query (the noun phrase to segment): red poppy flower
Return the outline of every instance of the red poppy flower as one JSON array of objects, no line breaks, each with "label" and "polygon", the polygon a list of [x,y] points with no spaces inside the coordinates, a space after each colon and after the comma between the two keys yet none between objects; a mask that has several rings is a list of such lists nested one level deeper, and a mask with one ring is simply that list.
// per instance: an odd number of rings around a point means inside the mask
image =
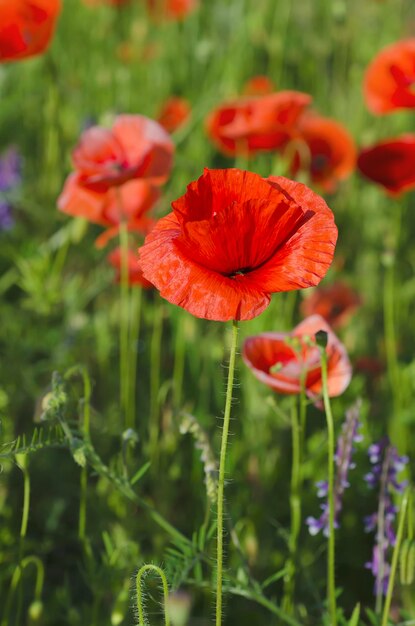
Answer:
[{"label": "red poppy flower", "polygon": [[338,181],[343,179],[350,175],[355,166],[356,158],[356,151],[354,142],[347,130],[337,121],[320,116],[314,113],[307,113],[302,116],[298,122],[299,140],[299,148],[295,152],[291,167],[291,175],[296,176],[301,169],[307,171],[312,182],[318,185],[327,192],[334,191]]},{"label": "red poppy flower", "polygon": [[399,194],[415,187],[415,134],[407,134],[397,138],[384,141],[365,149],[360,152],[357,163],[360,172],[368,179],[381,185],[389,192],[393,194]]},{"label": "red poppy flower", "polygon": [[359,295],[346,284],[342,282],[337,282],[330,285],[317,287],[302,303],[301,311],[304,316],[308,316],[317,314],[324,318],[332,327],[339,327],[344,325],[361,303],[361,299]]},{"label": "red poppy flower", "polygon": [[147,0],[147,5],[148,9],[153,16],[157,18],[163,19],[178,20],[183,19],[189,15],[193,11],[198,7],[198,0]]},{"label": "red poppy flower", "polygon": [[243,91],[244,94],[248,96],[261,96],[271,94],[275,89],[274,83],[272,82],[270,78],[264,75],[259,75],[253,77],[246,82]]},{"label": "red poppy flower", "polygon": [[337,231],[332,213],[322,198],[303,185],[281,177],[262,178],[257,174],[236,169],[214,170],[206,169],[201,177],[188,185],[186,193],[172,204],[173,212],[160,220],[147,237],[139,253],[144,276],[154,284],[165,299],[184,308],[197,317],[220,321],[250,319],[260,314],[269,304],[271,293],[318,285],[331,263],[337,237]]},{"label": "red poppy flower", "polygon": [[61,7],[61,0],[0,0],[0,62],[19,60],[28,57],[34,56],[43,52],[49,45]]},{"label": "red poppy flower", "polygon": [[319,347],[315,343],[315,334],[321,329],[328,334],[327,354],[328,360],[328,393],[331,398],[342,394],[351,381],[352,369],[345,348],[322,317],[318,315],[313,315],[302,322],[290,333],[269,332],[250,337],[245,340],[243,348],[243,359],[256,377],[262,382],[276,391],[285,394],[298,394],[301,390],[301,378],[305,375],[305,389],[308,396],[315,399],[321,394],[322,388],[321,355]]},{"label": "red poppy flower", "polygon": [[146,178],[150,182],[157,185],[165,182],[170,172],[174,147],[172,140],[166,131],[155,121],[140,115],[121,115],[116,118],[111,129],[95,126],[88,129],[84,132],[72,155],[74,167],[78,171],[80,183],[92,190],[105,191],[110,187],[120,185],[135,178]]},{"label": "red poppy flower", "polygon": [[[127,259],[128,263],[128,284],[133,285],[140,286],[146,289],[152,288],[153,286],[149,281],[144,278],[136,255],[133,250],[129,250]],[[108,256],[108,261],[116,269],[116,275],[115,280],[119,283],[121,279],[121,251],[120,247],[116,247]]]},{"label": "red poppy flower", "polygon": [[158,122],[167,132],[172,133],[188,121],[191,113],[191,108],[189,102],[183,98],[175,97],[171,97],[164,103],[159,112],[157,119]]},{"label": "red poppy flower", "polygon": [[231,156],[238,154],[251,155],[263,150],[274,150],[286,144],[291,138],[297,134],[296,124],[301,114],[311,101],[311,96],[296,91],[283,91],[260,97],[248,97],[223,104],[212,112],[208,117],[206,126],[208,134],[211,139],[224,154]]},{"label": "red poppy flower", "polygon": [[124,220],[128,223],[130,230],[136,230],[144,232],[148,231],[153,222],[147,214],[160,196],[160,192],[145,180],[132,180],[117,188],[111,188],[106,191],[98,191],[92,190],[82,184],[82,179],[79,174],[75,173],[69,176],[58,199],[58,208],[63,212],[75,217],[82,217],[92,222],[109,228],[116,227]]},{"label": "red poppy flower", "polygon": [[370,111],[376,114],[382,114],[405,108],[415,108],[415,38],[394,43],[381,50],[368,67],[365,74],[363,87],[366,104]]}]

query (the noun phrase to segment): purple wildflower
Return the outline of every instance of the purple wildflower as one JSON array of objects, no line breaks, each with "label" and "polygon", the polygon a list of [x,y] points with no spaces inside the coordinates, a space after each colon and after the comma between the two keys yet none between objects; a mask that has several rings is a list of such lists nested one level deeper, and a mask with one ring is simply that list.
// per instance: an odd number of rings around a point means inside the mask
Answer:
[{"label": "purple wildflower", "polygon": [[0,231],[10,230],[14,224],[14,220],[12,214],[12,205],[8,197],[8,193],[14,190],[19,184],[21,180],[21,158],[15,147],[10,147],[0,158]]},{"label": "purple wildflower", "polygon": [[4,192],[9,191],[18,186],[21,180],[21,158],[16,148],[11,146],[8,150],[6,150],[0,158],[0,192]]},{"label": "purple wildflower", "polygon": [[[346,488],[349,487],[348,476],[348,471],[356,466],[352,461],[352,457],[354,450],[353,443],[361,441],[362,437],[358,432],[360,425],[359,419],[360,413],[360,402],[358,402],[346,412],[346,417],[342,427],[341,433],[338,439],[335,457],[336,467],[336,475],[334,487],[334,506],[335,510],[334,521],[334,527],[338,529],[339,525],[338,519],[342,508],[343,494]],[[315,536],[321,529],[326,537],[329,533],[329,509],[327,501],[320,505],[323,512],[319,518],[309,517],[306,520],[310,534]],[[321,481],[316,484],[318,497],[327,499],[328,495],[328,485],[327,481]]]},{"label": "purple wildflower", "polygon": [[377,512],[365,518],[364,522],[366,532],[376,531],[376,538],[371,561],[365,564],[375,577],[375,595],[379,597],[386,594],[389,578],[390,567],[387,561],[388,549],[394,546],[396,538],[393,526],[397,511],[397,507],[393,505],[392,498],[393,491],[400,493],[405,489],[407,481],[398,481],[398,475],[408,462],[408,457],[399,455],[395,447],[391,445],[388,438],[385,437],[377,443],[370,446],[368,452],[372,467],[370,472],[364,477],[370,488],[379,488],[379,502]]}]

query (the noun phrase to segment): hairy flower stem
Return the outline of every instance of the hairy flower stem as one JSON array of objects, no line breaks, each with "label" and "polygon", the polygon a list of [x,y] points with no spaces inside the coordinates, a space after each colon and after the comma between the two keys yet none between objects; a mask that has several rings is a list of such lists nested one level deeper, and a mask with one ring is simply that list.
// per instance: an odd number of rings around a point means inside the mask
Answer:
[{"label": "hairy flower stem", "polygon": [[327,595],[330,617],[330,626],[337,626],[337,616],[335,586],[335,531],[334,527],[335,515],[334,488],[334,461],[335,447],[334,426],[328,390],[327,354],[326,349],[321,349],[321,360],[322,386],[324,405],[326,415],[328,439],[328,508],[329,506],[328,545],[327,578]]},{"label": "hairy flower stem", "polygon": [[149,432],[150,458],[154,459],[157,454],[157,444],[159,437],[159,402],[160,380],[161,358],[161,347],[163,327],[163,307],[161,302],[154,313],[151,343],[150,390],[150,409]]},{"label": "hairy flower stem", "polygon": [[380,488],[379,503],[377,515],[377,537],[376,541],[379,549],[379,562],[378,571],[376,579],[376,611],[379,615],[382,611],[383,593],[383,582],[385,574],[385,550],[384,546],[385,540],[385,494],[387,490],[388,473],[390,464],[390,449],[387,448],[385,457],[382,468],[382,472],[380,482]]},{"label": "hairy flower stem", "polygon": [[290,503],[291,513],[291,525],[289,543],[289,549],[290,555],[286,565],[287,572],[284,582],[284,590],[283,607],[286,612],[292,614],[294,604],[295,584],[296,563],[298,550],[298,541],[301,525],[301,502],[302,480],[302,463],[304,447],[304,438],[306,415],[306,405],[307,399],[305,391],[305,380],[307,371],[304,369],[300,380],[301,388],[299,403],[299,414],[296,406],[294,404],[291,411],[292,421],[292,462],[291,485]]},{"label": "hairy flower stem", "polygon": [[123,219],[120,223],[119,233],[121,256],[120,289],[120,335],[119,339],[120,345],[120,404],[123,422],[124,427],[128,427],[126,413],[128,399],[129,379],[130,370],[129,363],[129,300],[128,269],[128,232],[126,223]]},{"label": "hairy flower stem", "polygon": [[138,350],[138,343],[140,331],[142,292],[141,288],[131,289],[130,316],[129,354],[130,368],[129,373],[130,373],[127,398],[126,417],[126,424],[127,428],[135,428],[136,424],[136,388],[137,372]]},{"label": "hairy flower stem", "polygon": [[185,321],[184,317],[180,315],[177,321],[175,333],[174,365],[173,368],[173,401],[176,409],[180,409],[182,394],[183,379],[185,359],[184,325]]},{"label": "hairy flower stem", "polygon": [[[87,469],[86,465],[81,469],[80,488],[80,502],[78,528],[78,536],[80,541],[84,542],[85,538],[86,526],[87,502]],[[90,410],[91,384],[88,374],[84,368],[82,368],[82,375],[84,387],[83,408],[83,414],[82,429],[85,439],[89,440],[90,432]]]},{"label": "hairy flower stem", "polygon": [[136,601],[138,616],[138,626],[146,626],[146,623],[144,613],[144,602],[142,586],[142,578],[147,572],[152,571],[156,573],[161,579],[163,588],[164,604],[164,620],[165,626],[170,626],[170,620],[167,608],[169,595],[167,579],[163,570],[158,566],[151,564],[144,564],[138,571],[136,577]]},{"label": "hairy flower stem", "polygon": [[396,540],[393,553],[391,567],[382,618],[381,626],[387,626],[393,592],[396,573],[398,562],[404,531],[409,499],[410,491],[408,488],[403,496],[400,509],[398,528]]},{"label": "hairy flower stem", "polygon": [[223,571],[223,524],[224,492],[227,444],[229,430],[231,409],[233,388],[236,354],[238,331],[238,325],[237,321],[233,321],[232,332],[232,338],[230,354],[226,396],[221,445],[218,483],[217,506],[217,575],[216,598],[216,626],[221,626],[222,622],[222,593]]}]

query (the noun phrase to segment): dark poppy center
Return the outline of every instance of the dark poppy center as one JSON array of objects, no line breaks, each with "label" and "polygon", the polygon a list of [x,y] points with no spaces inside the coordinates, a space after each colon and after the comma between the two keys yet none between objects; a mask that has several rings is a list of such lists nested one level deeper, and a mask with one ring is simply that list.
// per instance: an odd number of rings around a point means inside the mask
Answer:
[{"label": "dark poppy center", "polygon": [[312,157],[311,165],[311,169],[313,173],[320,173],[324,171],[328,166],[330,161],[328,156],[323,154],[317,154]]},{"label": "dark poppy center", "polygon": [[226,275],[226,276],[230,278],[234,278],[237,276],[242,275],[242,276],[248,273],[253,269],[249,267],[245,267],[234,271]]}]

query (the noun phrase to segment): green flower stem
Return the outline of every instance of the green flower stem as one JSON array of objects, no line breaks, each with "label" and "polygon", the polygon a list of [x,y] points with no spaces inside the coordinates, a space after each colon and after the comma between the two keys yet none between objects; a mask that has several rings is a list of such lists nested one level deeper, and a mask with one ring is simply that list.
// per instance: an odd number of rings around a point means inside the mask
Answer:
[{"label": "green flower stem", "polygon": [[138,571],[136,577],[136,600],[138,615],[138,626],[146,626],[146,623],[144,613],[144,602],[142,586],[142,581],[143,575],[150,571],[152,571],[159,575],[161,579],[163,588],[164,604],[164,618],[165,626],[170,626],[170,620],[167,607],[169,594],[167,579],[163,570],[158,566],[151,564],[144,564]]},{"label": "green flower stem", "polygon": [[129,338],[129,295],[128,272],[128,231],[126,222],[123,219],[120,224],[119,234],[121,257],[120,290],[120,335],[119,339],[120,343],[120,403],[124,426],[126,426],[126,412],[129,383],[129,352],[128,348]]},{"label": "green flower stem", "polygon": [[[87,467],[85,466],[81,468],[80,489],[80,504],[79,511],[78,534],[79,539],[82,543],[85,539],[87,503]],[[84,387],[83,410],[83,416],[82,429],[85,439],[89,440],[90,432],[90,410],[91,384],[88,374],[85,368],[82,368],[82,375]]]},{"label": "green flower stem", "polygon": [[33,564],[36,570],[36,577],[34,595],[34,600],[40,602],[42,596],[44,581],[44,567],[42,562],[38,556],[30,555],[21,560],[21,561],[14,571],[11,579],[9,591],[5,605],[4,615],[0,626],[8,626],[12,601],[17,588],[21,580],[24,569],[31,564]]},{"label": "green flower stem", "polygon": [[334,459],[335,449],[334,426],[330,402],[328,392],[327,354],[325,349],[321,349],[321,360],[322,386],[324,405],[326,415],[328,439],[328,495],[329,517],[328,551],[327,574],[327,597],[329,609],[331,626],[337,626],[337,616],[335,588],[335,536],[334,521],[335,517],[334,504]]},{"label": "green flower stem", "polygon": [[163,326],[163,315],[164,311],[162,303],[159,303],[154,312],[153,327],[151,342],[150,396],[150,413],[149,430],[150,456],[154,457],[157,448],[157,444],[159,437],[159,402],[160,380],[161,358],[161,346]]},{"label": "green flower stem", "polygon": [[138,350],[137,350],[140,331],[142,296],[142,289],[139,287],[131,289],[130,316],[130,332],[129,341],[130,373],[128,393],[128,399],[126,415],[126,422],[127,428],[135,428],[136,424],[136,394]]},{"label": "green flower stem", "polygon": [[184,373],[185,353],[184,328],[185,319],[183,315],[179,314],[179,317],[177,321],[175,339],[174,361],[173,372],[173,395],[174,405],[176,409],[180,408],[182,396],[183,377]]},{"label": "green flower stem", "polygon": [[409,490],[406,490],[402,499],[400,511],[397,535],[393,553],[391,567],[386,596],[383,612],[381,626],[387,626],[394,586],[400,550],[402,542],[404,531],[406,516],[408,508]]},{"label": "green flower stem", "polygon": [[224,415],[219,470],[217,504],[217,576],[216,599],[216,626],[221,626],[222,622],[222,594],[223,572],[223,522],[224,492],[226,461],[227,442],[228,438],[230,421],[234,376],[236,355],[238,331],[238,323],[233,320],[232,333],[232,338],[229,365]]},{"label": "green flower stem", "polygon": [[290,555],[286,565],[287,573],[285,577],[283,607],[286,612],[292,614],[294,603],[295,584],[296,562],[298,550],[298,539],[301,527],[301,496],[303,479],[302,472],[302,465],[304,450],[307,399],[305,389],[305,382],[307,371],[304,367],[301,377],[300,383],[301,389],[299,403],[299,415],[296,405],[293,405],[291,413],[292,419],[292,464],[290,505],[291,511],[291,525],[289,543],[289,551]]}]

